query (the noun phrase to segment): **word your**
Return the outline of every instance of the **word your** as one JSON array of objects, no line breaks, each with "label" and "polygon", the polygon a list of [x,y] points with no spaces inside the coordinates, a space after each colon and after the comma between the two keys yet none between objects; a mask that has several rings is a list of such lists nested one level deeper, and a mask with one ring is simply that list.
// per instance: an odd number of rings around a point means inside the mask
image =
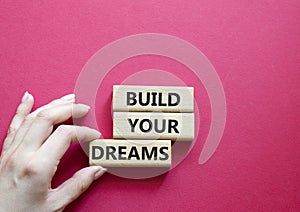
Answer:
[{"label": "word your", "polygon": [[149,119],[141,119],[143,120],[135,119],[133,120],[129,118],[128,121],[130,125],[131,129],[131,132],[135,133],[135,128],[137,125],[138,124],[140,131],[144,133],[147,133],[153,130],[157,133],[162,133],[166,132],[168,133],[172,133],[172,128],[175,133],[179,133],[178,129],[177,128],[178,124],[178,120],[170,119],[169,120],[163,119],[154,119],[153,121]]}]

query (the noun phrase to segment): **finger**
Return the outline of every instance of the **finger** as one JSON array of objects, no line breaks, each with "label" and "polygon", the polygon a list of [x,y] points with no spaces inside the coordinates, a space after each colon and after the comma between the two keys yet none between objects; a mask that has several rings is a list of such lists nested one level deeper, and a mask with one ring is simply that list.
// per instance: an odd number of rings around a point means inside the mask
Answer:
[{"label": "finger", "polygon": [[31,114],[32,116],[36,116],[37,114],[43,110],[48,109],[56,105],[63,104],[70,102],[71,103],[75,103],[75,94],[69,94],[64,96],[59,99],[54,100],[47,104],[37,109],[33,112]]},{"label": "finger", "polygon": [[[39,108],[25,117],[21,126],[20,126],[18,131],[14,137],[14,141],[10,148],[14,149],[16,148],[20,145],[19,144],[23,142],[24,138],[26,138],[27,133],[35,119],[37,115],[38,114],[44,110],[59,106],[60,105],[70,104],[74,103],[75,99],[75,95],[74,94],[70,94],[65,96],[64,96],[59,99],[57,99]],[[53,129],[48,129],[48,132],[51,133],[51,130]],[[40,128],[36,128],[36,132],[40,132],[37,130]]]},{"label": "finger", "polygon": [[55,171],[53,168],[58,164],[60,160],[71,144],[72,142],[81,141],[86,142],[100,138],[101,134],[97,131],[93,129],[86,127],[77,126],[71,125],[60,125],[49,137],[36,153],[36,159],[43,158],[47,154],[47,161],[43,165],[49,167],[50,175],[52,177]]},{"label": "finger", "polygon": [[11,124],[10,124],[6,139],[5,139],[2,150],[2,153],[6,151],[10,147],[12,143],[16,133],[19,128],[27,115],[31,112],[34,103],[34,99],[32,95],[26,91],[23,96],[22,99],[22,100],[16,111],[16,113],[12,120]]},{"label": "finger", "polygon": [[82,117],[87,114],[90,108],[86,105],[80,104],[75,104],[70,103],[62,105],[58,105],[48,109],[46,109],[38,113],[28,131],[22,143],[26,148],[33,150],[37,150],[41,145],[48,137],[51,133],[53,129],[53,126],[67,120],[71,117],[78,118]]},{"label": "finger", "polygon": [[62,210],[79,196],[91,185],[93,181],[97,179],[101,176],[106,172],[106,169],[100,166],[90,166],[92,167],[87,167],[82,169],[75,173],[75,175],[66,181],[61,185],[58,188],[54,189],[50,192],[48,201],[54,206],[53,210]]}]

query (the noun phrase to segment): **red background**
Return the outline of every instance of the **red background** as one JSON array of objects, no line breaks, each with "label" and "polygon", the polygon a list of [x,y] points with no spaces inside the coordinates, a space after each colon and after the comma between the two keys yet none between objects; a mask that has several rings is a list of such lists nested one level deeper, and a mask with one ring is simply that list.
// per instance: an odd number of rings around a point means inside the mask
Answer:
[{"label": "red background", "polygon": [[[65,94],[73,92],[76,80],[83,66],[94,53],[105,45],[115,40],[129,35],[148,32],[165,33],[185,39],[197,47],[209,58],[219,75],[225,90],[228,112],[226,129],[219,147],[212,158],[205,165],[199,165],[197,161],[207,134],[210,121],[209,115],[205,114],[201,118],[201,126],[200,137],[190,154],[179,166],[163,176],[145,180],[129,180],[106,174],[99,180],[82,196],[68,207],[66,211],[200,211],[299,211],[300,171],[299,167],[300,157],[299,133],[300,125],[300,50],[300,2],[296,0],[284,1],[267,0],[259,1],[236,1],[232,0],[202,1],[193,0],[187,1],[127,1],[1,1],[0,8],[0,97],[1,101],[0,120],[0,137],[2,142],[11,118],[24,91],[29,90],[36,98],[35,108]],[[80,168],[88,165],[88,159],[81,149],[79,145],[73,145],[64,157],[53,182],[53,186],[57,186]],[[208,103],[206,99],[199,113],[207,111]],[[160,63],[168,64],[167,59],[155,63]],[[133,64],[129,61],[128,66]]]}]

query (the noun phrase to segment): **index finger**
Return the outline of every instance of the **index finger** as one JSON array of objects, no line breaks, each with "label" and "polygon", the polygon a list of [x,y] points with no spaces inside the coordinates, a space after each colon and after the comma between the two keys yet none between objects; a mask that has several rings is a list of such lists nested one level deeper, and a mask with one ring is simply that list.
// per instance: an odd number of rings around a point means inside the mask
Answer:
[{"label": "index finger", "polygon": [[88,113],[89,107],[86,105],[81,104],[65,103],[66,104],[57,105],[39,112],[34,118],[33,116],[33,121],[28,130],[24,139],[22,143],[23,147],[32,151],[37,150],[51,133],[53,129],[53,126],[67,120],[72,117],[75,118],[82,117]]}]

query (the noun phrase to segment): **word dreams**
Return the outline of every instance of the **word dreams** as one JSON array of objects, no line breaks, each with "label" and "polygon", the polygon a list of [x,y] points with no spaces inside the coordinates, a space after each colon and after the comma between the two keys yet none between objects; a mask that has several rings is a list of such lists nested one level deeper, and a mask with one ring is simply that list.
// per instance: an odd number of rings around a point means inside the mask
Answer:
[{"label": "word dreams", "polygon": [[154,146],[150,148],[143,146],[140,148],[135,147],[137,146],[133,146],[129,147],[124,145],[117,146],[111,146],[109,145],[104,147],[102,146],[92,146],[91,153],[92,160],[98,160],[102,159],[109,160],[133,160],[131,159],[138,160],[160,160],[164,161],[169,159],[169,147],[165,146],[160,147]]}]

